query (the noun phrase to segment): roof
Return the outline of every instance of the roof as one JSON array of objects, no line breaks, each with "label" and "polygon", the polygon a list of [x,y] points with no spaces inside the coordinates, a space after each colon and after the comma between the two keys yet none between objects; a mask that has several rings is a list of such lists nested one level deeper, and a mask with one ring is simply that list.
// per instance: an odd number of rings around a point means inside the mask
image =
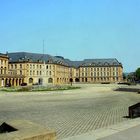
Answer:
[{"label": "roof", "polygon": [[9,58],[9,62],[42,62],[42,64],[45,60],[46,63],[52,63],[64,65],[69,65],[67,64],[66,64],[64,60],[58,57],[56,57],[46,54],[33,53],[23,52],[16,52],[14,53],[8,53]]},{"label": "roof", "polygon": [[102,59],[85,59],[82,61],[72,61],[61,56],[53,56],[46,54],[33,53],[25,52],[15,52],[13,53],[8,53],[9,59],[10,57],[9,61],[12,62],[42,62],[46,61],[44,62],[49,63],[59,64],[63,65],[77,68],[80,67],[98,66],[122,66],[122,65],[116,58]]},{"label": "roof", "polygon": [[8,58],[7,54],[0,53],[0,57]]},{"label": "roof", "polygon": [[82,62],[85,62],[81,65],[84,66],[118,66],[123,65],[115,58],[110,58],[108,59],[86,59]]}]

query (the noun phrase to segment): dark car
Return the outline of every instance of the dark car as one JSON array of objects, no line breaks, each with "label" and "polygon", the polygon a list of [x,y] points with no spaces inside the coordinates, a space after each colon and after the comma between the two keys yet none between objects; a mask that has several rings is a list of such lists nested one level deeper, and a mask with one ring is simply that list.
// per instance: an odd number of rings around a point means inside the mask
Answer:
[{"label": "dark car", "polygon": [[11,87],[11,86],[10,82],[9,84],[6,84],[5,87]]},{"label": "dark car", "polygon": [[27,83],[21,83],[21,86],[27,86]]}]

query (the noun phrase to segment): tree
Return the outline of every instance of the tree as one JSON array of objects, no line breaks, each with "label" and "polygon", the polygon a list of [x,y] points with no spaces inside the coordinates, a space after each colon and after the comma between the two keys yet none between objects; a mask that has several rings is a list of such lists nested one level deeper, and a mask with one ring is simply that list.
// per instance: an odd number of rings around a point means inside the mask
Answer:
[{"label": "tree", "polygon": [[140,80],[140,68],[138,68],[135,73],[136,75],[137,80]]},{"label": "tree", "polygon": [[123,80],[126,80],[127,78],[127,77],[125,73],[123,73]]}]

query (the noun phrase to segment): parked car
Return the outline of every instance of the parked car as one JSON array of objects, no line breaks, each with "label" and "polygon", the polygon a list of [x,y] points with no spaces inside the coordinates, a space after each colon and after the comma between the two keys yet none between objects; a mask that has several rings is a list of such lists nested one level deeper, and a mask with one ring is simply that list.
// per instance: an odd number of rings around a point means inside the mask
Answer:
[{"label": "parked car", "polygon": [[27,83],[21,83],[21,86],[27,86]]},{"label": "parked car", "polygon": [[11,87],[11,86],[10,82],[9,84],[6,84],[5,87]]}]

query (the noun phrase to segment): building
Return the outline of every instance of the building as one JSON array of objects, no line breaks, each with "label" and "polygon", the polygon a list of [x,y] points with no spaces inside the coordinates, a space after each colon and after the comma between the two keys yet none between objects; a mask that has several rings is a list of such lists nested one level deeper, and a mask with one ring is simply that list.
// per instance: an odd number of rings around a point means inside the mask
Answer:
[{"label": "building", "polygon": [[[3,74],[1,74],[1,79],[3,79],[4,78],[4,81],[1,80],[1,86],[3,86],[9,83],[14,86],[17,86],[22,84],[23,83],[27,83],[27,85],[36,85],[57,84],[68,84],[72,82],[77,83],[75,82],[86,83],[110,83],[121,82],[123,79],[123,68],[121,63],[116,59],[86,59],[82,61],[72,61],[68,59],[66,59],[60,56],[53,56],[46,54],[31,53],[25,52],[17,52],[13,53],[9,53],[6,55],[2,55],[1,58],[2,62],[1,67]],[[4,77],[4,71],[4,69],[6,74]]]},{"label": "building", "polygon": [[73,61],[67,60],[68,63],[71,68],[72,77],[72,81],[76,82],[87,83],[108,83],[121,82],[123,79],[123,67],[121,63],[116,59],[86,59],[82,61]]},{"label": "building", "polygon": [[63,57],[55,57],[45,54],[28,53],[26,52],[20,52],[16,53],[8,53],[9,58],[9,70],[15,70],[16,67],[17,73],[17,74],[22,75],[25,77],[23,81],[29,85],[35,84],[34,85],[40,84],[38,85],[55,84],[64,84],[69,82],[69,67],[62,58]]},{"label": "building", "polygon": [[9,86],[19,86],[22,82],[23,84],[24,77],[23,75],[19,75],[17,74],[16,69],[10,70],[9,69],[8,62],[9,64],[9,58],[7,54],[0,54],[0,87]]}]

